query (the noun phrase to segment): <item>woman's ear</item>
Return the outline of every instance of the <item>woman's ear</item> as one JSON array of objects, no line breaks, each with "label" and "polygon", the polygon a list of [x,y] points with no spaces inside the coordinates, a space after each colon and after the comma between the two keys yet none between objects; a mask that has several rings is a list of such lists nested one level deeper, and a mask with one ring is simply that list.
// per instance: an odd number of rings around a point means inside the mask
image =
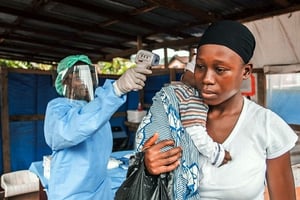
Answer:
[{"label": "woman's ear", "polygon": [[253,66],[252,68],[253,65],[249,63],[245,65],[244,66],[243,79],[245,80],[249,78],[252,73],[252,70]]}]

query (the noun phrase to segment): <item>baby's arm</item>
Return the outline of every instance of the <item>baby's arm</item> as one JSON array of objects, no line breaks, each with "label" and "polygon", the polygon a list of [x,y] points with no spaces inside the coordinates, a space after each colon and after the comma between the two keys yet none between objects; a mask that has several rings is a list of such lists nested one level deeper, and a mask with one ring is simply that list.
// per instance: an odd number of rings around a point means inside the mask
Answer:
[{"label": "baby's arm", "polygon": [[187,133],[190,135],[194,143],[194,144],[200,153],[209,159],[212,164],[213,165],[217,167],[218,167],[227,162],[228,161],[226,157],[225,156],[225,152],[224,147],[220,144],[216,142],[213,141],[206,131],[205,127],[204,127],[200,125],[194,125],[196,126],[191,126],[186,128]]},{"label": "baby's arm", "polygon": [[193,141],[194,144],[200,153],[207,157],[213,165],[218,167],[228,162],[231,158],[229,152],[225,151],[223,146],[213,141],[211,137],[208,134],[206,130],[206,123],[207,117],[208,107],[203,101],[196,90],[192,88],[187,86],[183,86],[182,88],[175,88],[176,95],[179,101],[179,106],[181,121],[182,124]]}]

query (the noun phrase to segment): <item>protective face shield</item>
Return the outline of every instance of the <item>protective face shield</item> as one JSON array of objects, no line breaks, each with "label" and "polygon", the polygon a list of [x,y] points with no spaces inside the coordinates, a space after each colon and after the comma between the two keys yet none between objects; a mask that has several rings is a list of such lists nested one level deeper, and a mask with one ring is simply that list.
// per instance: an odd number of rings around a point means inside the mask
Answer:
[{"label": "protective face shield", "polygon": [[74,65],[73,67],[69,68],[66,74],[63,79],[64,89],[63,93],[64,93],[66,97],[72,99],[90,101],[94,99],[94,92],[96,88],[98,85],[98,79],[96,70],[94,66],[85,64],[82,64],[78,65]]}]

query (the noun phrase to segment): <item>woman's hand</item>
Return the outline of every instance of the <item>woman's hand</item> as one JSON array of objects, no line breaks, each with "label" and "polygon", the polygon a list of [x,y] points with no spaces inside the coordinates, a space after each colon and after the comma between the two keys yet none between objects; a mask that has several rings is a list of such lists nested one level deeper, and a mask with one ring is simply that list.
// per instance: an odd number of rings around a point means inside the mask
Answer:
[{"label": "woman's hand", "polygon": [[[156,142],[159,136],[157,132],[154,135],[145,142],[143,150],[145,154],[144,155],[144,163],[146,168],[148,172],[149,173],[153,175],[158,175],[162,173],[173,171],[180,163],[181,154],[182,150],[180,147],[174,147],[174,140],[167,140],[161,141],[156,144]],[[170,147],[171,145],[173,148],[163,152],[160,150],[165,147]]]}]

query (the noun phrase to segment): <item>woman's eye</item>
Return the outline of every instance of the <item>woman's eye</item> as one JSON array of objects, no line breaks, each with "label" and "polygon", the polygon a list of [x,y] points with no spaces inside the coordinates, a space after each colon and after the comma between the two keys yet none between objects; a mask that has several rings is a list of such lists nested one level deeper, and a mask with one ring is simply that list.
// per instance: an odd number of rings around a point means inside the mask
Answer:
[{"label": "woman's eye", "polygon": [[226,69],[222,67],[217,67],[216,70],[217,73],[222,73],[226,71]]}]

